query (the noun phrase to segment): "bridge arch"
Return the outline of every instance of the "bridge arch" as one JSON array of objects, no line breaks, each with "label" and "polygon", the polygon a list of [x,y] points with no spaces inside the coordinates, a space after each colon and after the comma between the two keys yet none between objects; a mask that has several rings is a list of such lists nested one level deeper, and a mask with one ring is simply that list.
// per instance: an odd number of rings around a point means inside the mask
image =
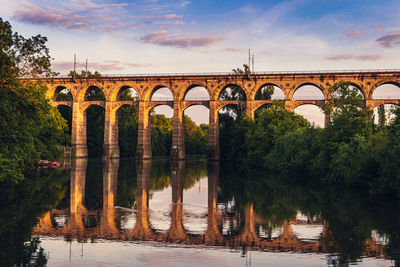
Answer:
[{"label": "bridge arch", "polygon": [[269,86],[273,86],[274,90],[274,93],[272,94],[270,99],[279,99],[284,100],[286,97],[284,90],[282,90],[282,87],[274,83],[264,83],[255,90],[251,93],[251,97],[250,95],[251,100],[268,100],[263,98],[261,95],[257,95],[259,94]]},{"label": "bridge arch", "polygon": [[[300,84],[296,86],[295,85],[295,89],[290,91],[289,94],[288,98],[291,100],[322,100],[327,99],[327,92],[323,87],[312,82],[305,82]],[[311,95],[301,96],[301,95],[296,97],[296,94],[301,94],[300,90],[304,90],[309,91],[305,94],[320,94],[314,99],[310,99]]]},{"label": "bridge arch", "polygon": [[174,99],[174,97],[173,92],[171,88],[165,85],[156,85],[148,94],[148,100],[151,101],[173,101]]},{"label": "bridge arch", "polygon": [[[365,91],[364,91],[362,86],[358,84],[353,82],[349,82],[349,86],[358,90],[359,94],[363,97],[363,100],[366,100],[366,96]],[[336,96],[337,96],[337,90],[340,88],[338,88],[332,93],[331,97]]]},{"label": "bridge arch", "polygon": [[182,98],[179,100],[189,101],[196,100],[209,101],[211,96],[211,93],[207,86],[203,84],[198,83],[200,84],[193,84],[188,87],[184,92],[182,95]]},{"label": "bridge arch", "polygon": [[246,93],[242,86],[238,85],[239,84],[230,83],[221,88],[221,90],[216,90],[218,98],[217,100],[221,101],[234,100],[240,101],[244,101],[248,98],[247,97]]},{"label": "bridge arch", "polygon": [[130,85],[124,85],[120,87],[119,87],[112,91],[110,98],[111,101],[127,101],[131,100],[132,97],[133,101],[138,101],[139,99],[139,91],[132,86]]},{"label": "bridge arch", "polygon": [[207,103],[194,102],[192,103],[188,103],[184,105],[182,110],[183,112],[188,109],[194,107],[204,107],[208,109],[209,109],[209,105],[205,104]]},{"label": "bridge arch", "polygon": [[73,97],[71,90],[65,86],[56,86],[52,94],[52,100],[55,101],[73,101],[74,98]]},{"label": "bridge arch", "polygon": [[80,97],[83,97],[82,101],[106,101],[106,96],[104,92],[100,87],[95,86],[91,85],[93,86],[89,86],[84,92],[80,94]]},{"label": "bridge arch", "polygon": [[164,83],[160,82],[162,83],[154,83],[149,85],[144,91],[141,96],[141,100],[150,101],[151,101],[152,97],[159,89],[166,88],[170,91],[173,96],[172,86],[170,84]]},{"label": "bridge arch", "polygon": [[293,110],[296,114],[300,115],[307,119],[310,123],[312,123],[317,126],[322,127],[324,127],[325,123],[325,114],[321,108],[321,107],[315,104],[310,104],[306,103],[308,104],[301,104],[296,106]]},{"label": "bridge arch", "polygon": [[369,93],[369,98],[371,99],[375,99],[379,100],[384,99],[400,99],[400,83],[389,81],[384,81],[374,85]]}]

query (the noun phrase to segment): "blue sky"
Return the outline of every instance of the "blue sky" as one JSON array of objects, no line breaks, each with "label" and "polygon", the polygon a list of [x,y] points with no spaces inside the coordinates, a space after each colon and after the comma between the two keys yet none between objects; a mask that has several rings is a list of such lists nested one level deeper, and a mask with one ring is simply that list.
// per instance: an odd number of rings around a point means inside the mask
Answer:
[{"label": "blue sky", "polygon": [[70,70],[74,52],[82,64],[88,58],[90,68],[106,73],[200,72],[217,71],[229,71],[234,67],[241,66],[247,59],[247,49],[251,48],[255,56],[256,71],[287,70],[358,69],[381,68],[398,68],[400,56],[400,0],[377,1],[367,0],[314,0],[263,1],[181,0],[174,1],[158,0],[125,1],[121,0],[18,0],[14,1],[0,0],[0,16],[11,22],[15,30],[25,35],[42,34],[49,38],[49,46],[55,59],[54,68],[63,74]]}]

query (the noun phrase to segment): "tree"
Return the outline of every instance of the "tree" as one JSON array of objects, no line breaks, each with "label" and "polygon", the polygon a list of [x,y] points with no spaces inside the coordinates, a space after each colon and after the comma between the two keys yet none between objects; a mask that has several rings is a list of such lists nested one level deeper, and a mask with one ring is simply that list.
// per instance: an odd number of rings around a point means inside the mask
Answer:
[{"label": "tree", "polygon": [[100,73],[101,72],[96,71],[92,73],[91,71],[86,71],[82,70],[81,73],[76,72],[71,70],[68,74],[69,77],[76,78],[98,78],[102,76]]},{"label": "tree", "polygon": [[19,78],[51,77],[54,73],[50,69],[51,59],[46,44],[47,39],[39,35],[27,39],[12,31],[11,25],[0,18],[0,58],[1,62],[0,75],[0,181],[5,180],[18,181],[24,179],[23,168],[43,158],[54,160],[58,158],[62,153],[58,147],[64,139],[66,125],[65,121],[60,115],[56,108],[51,106],[45,96],[46,88],[40,84],[23,82]]},{"label": "tree", "polygon": [[329,91],[332,96],[332,98],[326,101],[322,108],[330,119],[327,125],[327,133],[331,135],[332,141],[342,142],[347,141],[356,134],[367,134],[370,129],[369,125],[367,121],[368,115],[365,107],[365,103],[362,95],[359,90],[347,82],[339,82],[331,87]]},{"label": "tree", "polygon": [[235,74],[251,74],[251,73],[249,65],[245,64],[243,64],[243,69],[240,68],[232,69],[232,72]]}]

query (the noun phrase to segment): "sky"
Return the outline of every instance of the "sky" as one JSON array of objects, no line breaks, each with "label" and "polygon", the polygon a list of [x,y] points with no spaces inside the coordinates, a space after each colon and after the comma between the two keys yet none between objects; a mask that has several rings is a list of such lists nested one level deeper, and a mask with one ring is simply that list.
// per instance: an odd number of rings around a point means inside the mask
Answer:
[{"label": "sky", "polygon": [[78,70],[84,68],[84,61],[88,59],[89,70],[97,70],[104,74],[173,73],[226,72],[247,62],[249,48],[255,56],[255,71],[359,70],[364,69],[400,69],[400,0],[266,0],[262,1],[212,0],[138,0],[0,0],[0,17],[10,22],[14,30],[25,36],[40,34],[48,37],[48,46],[54,59],[53,66],[54,70],[64,74],[73,68],[73,56],[75,52],[78,60]]}]

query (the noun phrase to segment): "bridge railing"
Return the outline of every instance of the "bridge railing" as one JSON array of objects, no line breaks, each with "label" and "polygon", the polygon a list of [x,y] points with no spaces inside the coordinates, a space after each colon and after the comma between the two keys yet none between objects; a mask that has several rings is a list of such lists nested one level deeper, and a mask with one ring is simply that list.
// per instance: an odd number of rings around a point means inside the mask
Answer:
[{"label": "bridge railing", "polygon": [[[400,69],[365,69],[363,70],[321,70],[299,71],[277,71],[255,72],[250,75],[273,75],[308,74],[323,74],[356,73],[388,73],[399,72],[400,74]],[[102,74],[101,77],[94,77],[94,79],[99,78],[105,78],[142,77],[164,77],[193,76],[241,76],[245,74],[229,72],[205,72],[203,73],[168,73],[132,74]],[[72,78],[71,76],[67,75],[59,75],[54,78]],[[87,79],[84,77],[80,78],[75,79]]]}]

